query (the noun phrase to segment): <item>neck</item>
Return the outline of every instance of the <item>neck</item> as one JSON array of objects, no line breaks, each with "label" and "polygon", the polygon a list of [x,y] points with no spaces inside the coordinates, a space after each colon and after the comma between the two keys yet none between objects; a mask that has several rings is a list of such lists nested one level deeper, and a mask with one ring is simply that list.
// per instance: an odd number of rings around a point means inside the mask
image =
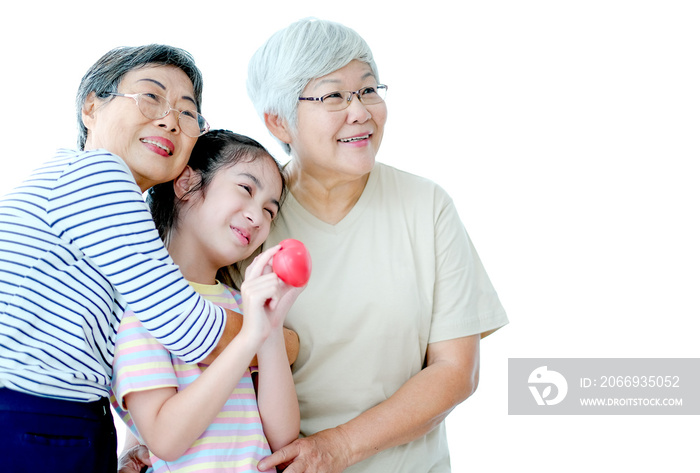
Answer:
[{"label": "neck", "polygon": [[298,202],[308,211],[317,218],[331,225],[339,223],[352,209],[361,197],[369,177],[369,173],[359,176],[353,176],[345,179],[341,176],[335,175],[322,176],[304,172],[294,159],[285,168],[288,188]]},{"label": "neck", "polygon": [[185,279],[192,282],[203,284],[212,285],[216,283],[216,276],[218,268],[203,259],[201,253],[193,249],[191,245],[185,245],[183,239],[178,237],[175,231],[172,230],[167,249],[173,260],[178,266]]}]

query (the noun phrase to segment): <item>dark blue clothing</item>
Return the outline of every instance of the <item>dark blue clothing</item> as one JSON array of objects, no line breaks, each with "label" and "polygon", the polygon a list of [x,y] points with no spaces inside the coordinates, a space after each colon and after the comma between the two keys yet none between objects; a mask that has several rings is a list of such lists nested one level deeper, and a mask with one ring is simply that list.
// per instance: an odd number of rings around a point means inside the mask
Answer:
[{"label": "dark blue clothing", "polygon": [[0,387],[0,457],[2,461],[2,471],[14,473],[36,473],[49,471],[53,473],[117,472],[117,438],[108,398],[93,402],[75,402],[35,396]]}]

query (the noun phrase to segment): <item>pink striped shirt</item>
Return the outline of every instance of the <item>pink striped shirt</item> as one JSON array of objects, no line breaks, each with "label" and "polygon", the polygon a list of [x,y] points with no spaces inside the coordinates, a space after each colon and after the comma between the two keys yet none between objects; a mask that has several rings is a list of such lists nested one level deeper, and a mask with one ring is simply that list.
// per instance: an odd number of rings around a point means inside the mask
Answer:
[{"label": "pink striped shirt", "polygon": [[[166,462],[151,454],[154,473],[169,472],[199,472],[258,473],[257,463],[271,452],[263,431],[250,369],[248,369],[212,424],[177,461]],[[123,409],[123,397],[131,392],[170,387],[182,390],[194,381],[204,370],[206,366],[195,364],[188,364],[173,356],[146,331],[133,313],[127,310],[121,322],[117,335],[113,369],[112,403],[116,411],[137,437],[141,438],[127,410]],[[239,312],[240,296],[238,292],[220,283],[216,285],[205,285],[190,283],[197,292],[217,305]],[[274,468],[268,471],[274,473]]]}]

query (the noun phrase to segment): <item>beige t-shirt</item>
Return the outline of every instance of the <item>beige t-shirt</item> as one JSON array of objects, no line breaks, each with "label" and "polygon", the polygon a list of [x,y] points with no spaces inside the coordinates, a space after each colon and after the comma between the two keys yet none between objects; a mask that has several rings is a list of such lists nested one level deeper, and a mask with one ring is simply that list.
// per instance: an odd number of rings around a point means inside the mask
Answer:
[{"label": "beige t-shirt", "polygon": [[[301,411],[301,429],[304,436],[344,423],[389,397],[410,378],[422,369],[428,344],[493,330],[507,324],[507,317],[460,220],[452,201],[442,188],[427,180],[377,163],[357,204],[341,222],[333,226],[316,219],[289,194],[265,246],[271,246],[286,238],[296,238],[306,245],[312,257],[312,275],[307,287],[290,310],[285,325],[298,333],[301,346],[298,358],[292,367]],[[399,472],[405,473],[450,472],[444,423],[440,428],[411,443],[384,451],[347,470],[351,472],[376,473]]]}]

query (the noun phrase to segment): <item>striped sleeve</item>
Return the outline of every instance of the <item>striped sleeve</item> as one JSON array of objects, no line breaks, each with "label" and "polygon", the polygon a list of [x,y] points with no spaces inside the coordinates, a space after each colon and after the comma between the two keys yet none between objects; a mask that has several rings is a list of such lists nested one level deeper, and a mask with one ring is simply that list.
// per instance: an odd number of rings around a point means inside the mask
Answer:
[{"label": "striped sleeve", "polygon": [[168,387],[178,388],[177,377],[168,351],[149,334],[132,312],[127,311],[124,315],[117,334],[116,349],[114,358],[112,387],[116,401],[121,408],[126,410],[123,400],[126,395],[130,393]]},{"label": "striped sleeve", "polygon": [[69,165],[51,190],[47,208],[48,222],[60,236],[75,245],[101,269],[150,333],[172,353],[187,362],[197,362],[206,357],[216,344],[223,330],[225,319],[224,311],[197,295],[183,278],[178,268],[172,262],[159,237],[148,208],[125,163],[119,158],[101,149],[87,154]]}]

